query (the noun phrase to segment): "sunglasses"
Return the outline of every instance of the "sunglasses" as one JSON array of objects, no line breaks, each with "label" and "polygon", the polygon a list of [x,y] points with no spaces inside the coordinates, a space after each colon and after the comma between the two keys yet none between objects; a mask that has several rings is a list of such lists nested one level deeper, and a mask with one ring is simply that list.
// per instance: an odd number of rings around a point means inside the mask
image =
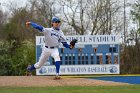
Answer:
[{"label": "sunglasses", "polygon": [[53,23],[60,23],[60,21],[56,21]]}]

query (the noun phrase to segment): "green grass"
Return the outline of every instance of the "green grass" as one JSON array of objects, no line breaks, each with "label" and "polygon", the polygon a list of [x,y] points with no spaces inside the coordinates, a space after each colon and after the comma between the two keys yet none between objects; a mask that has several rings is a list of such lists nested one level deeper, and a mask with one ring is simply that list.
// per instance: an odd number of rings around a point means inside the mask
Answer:
[{"label": "green grass", "polygon": [[125,86],[84,86],[80,87],[82,86],[78,86],[62,87],[0,87],[0,93],[140,93],[140,85],[129,85]]}]

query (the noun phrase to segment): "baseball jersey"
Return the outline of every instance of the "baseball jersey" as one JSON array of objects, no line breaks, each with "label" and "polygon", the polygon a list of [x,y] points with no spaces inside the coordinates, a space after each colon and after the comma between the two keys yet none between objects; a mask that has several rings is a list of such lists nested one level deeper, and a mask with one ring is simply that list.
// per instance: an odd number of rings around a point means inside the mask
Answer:
[{"label": "baseball jersey", "polygon": [[66,42],[66,39],[62,31],[61,30],[57,30],[52,27],[53,28],[43,28],[42,33],[44,34],[45,40],[45,45],[51,47],[56,47],[60,45],[60,43],[65,42]]},{"label": "baseball jersey", "polygon": [[51,28],[44,28],[44,27],[33,22],[31,22],[31,26],[37,29],[41,32],[44,33],[45,39],[45,46],[52,47],[57,47],[61,44],[59,43],[62,43],[64,47],[69,48],[70,48],[70,45],[68,45],[65,37],[63,33],[60,29],[54,29],[53,27]]}]

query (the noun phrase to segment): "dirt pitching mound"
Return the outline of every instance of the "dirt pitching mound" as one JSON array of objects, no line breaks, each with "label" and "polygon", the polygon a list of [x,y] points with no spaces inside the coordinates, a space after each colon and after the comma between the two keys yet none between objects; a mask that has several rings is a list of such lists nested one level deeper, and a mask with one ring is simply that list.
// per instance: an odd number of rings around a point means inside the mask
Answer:
[{"label": "dirt pitching mound", "polygon": [[81,78],[72,78],[62,77],[62,79],[58,80],[53,80],[53,76],[0,76],[0,87],[39,87],[54,86],[112,86],[125,85],[129,85],[126,83],[121,83],[108,81],[98,80],[93,79]]}]

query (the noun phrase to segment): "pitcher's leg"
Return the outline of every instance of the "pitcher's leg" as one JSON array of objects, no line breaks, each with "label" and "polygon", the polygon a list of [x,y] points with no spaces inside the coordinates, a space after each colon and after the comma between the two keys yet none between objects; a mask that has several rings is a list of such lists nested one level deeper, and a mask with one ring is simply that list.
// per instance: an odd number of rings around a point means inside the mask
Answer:
[{"label": "pitcher's leg", "polygon": [[39,68],[45,63],[49,56],[49,54],[45,53],[47,54],[44,53],[42,54],[41,55],[38,62],[34,64],[34,66],[37,70]]},{"label": "pitcher's leg", "polygon": [[49,53],[48,49],[43,49],[43,50],[40,57],[38,62],[34,64],[27,68],[28,71],[32,71],[32,70],[40,68],[46,61],[50,55],[50,51]]},{"label": "pitcher's leg", "polygon": [[59,76],[60,65],[60,61],[56,61],[55,63],[56,71],[56,76]]},{"label": "pitcher's leg", "polygon": [[58,49],[54,49],[52,52],[51,56],[53,57],[55,61],[56,73],[56,77],[53,79],[60,79],[59,75],[60,65],[60,61],[61,63],[59,54]]}]

